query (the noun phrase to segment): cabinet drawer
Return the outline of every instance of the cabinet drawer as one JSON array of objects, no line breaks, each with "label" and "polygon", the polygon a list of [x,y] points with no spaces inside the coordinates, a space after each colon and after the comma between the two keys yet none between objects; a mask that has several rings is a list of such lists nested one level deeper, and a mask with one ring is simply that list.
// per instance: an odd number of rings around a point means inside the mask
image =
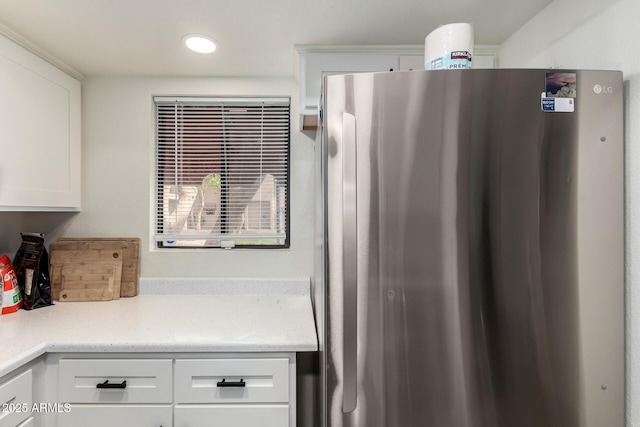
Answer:
[{"label": "cabinet drawer", "polygon": [[177,405],[174,413],[175,427],[209,427],[213,426],[234,427],[285,427],[289,426],[289,405],[217,405],[213,406],[197,405],[189,405],[183,406]]},{"label": "cabinet drawer", "polygon": [[139,406],[137,405],[72,405],[70,412],[58,414],[57,427],[77,427],[81,426],[102,427],[141,427],[145,426],[164,427],[168,427],[172,426],[172,405],[166,405],[159,406],[151,405]]},{"label": "cabinet drawer", "polygon": [[[93,359],[82,360],[76,359],[64,359],[59,361],[59,398],[61,402],[78,403],[172,403],[172,360],[113,359],[109,360]],[[117,386],[123,388],[107,388]]]},{"label": "cabinet drawer", "polygon": [[[289,359],[281,359],[201,359],[176,360],[175,371],[175,403],[289,403]],[[219,385],[223,382],[228,383],[238,383],[243,382],[245,386],[235,386],[227,387]]]},{"label": "cabinet drawer", "polygon": [[32,371],[28,370],[0,385],[0,427],[14,427],[26,419],[31,415],[31,410],[33,402],[32,383]]}]

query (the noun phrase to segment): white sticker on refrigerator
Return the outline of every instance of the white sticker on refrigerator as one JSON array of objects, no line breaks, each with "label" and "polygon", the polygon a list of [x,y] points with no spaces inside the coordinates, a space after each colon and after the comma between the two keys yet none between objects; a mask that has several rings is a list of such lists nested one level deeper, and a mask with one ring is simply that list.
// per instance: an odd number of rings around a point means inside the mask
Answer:
[{"label": "white sticker on refrigerator", "polygon": [[546,92],[542,92],[541,97],[541,107],[542,111],[549,112],[574,112],[575,106],[575,98],[566,98],[548,97]]}]

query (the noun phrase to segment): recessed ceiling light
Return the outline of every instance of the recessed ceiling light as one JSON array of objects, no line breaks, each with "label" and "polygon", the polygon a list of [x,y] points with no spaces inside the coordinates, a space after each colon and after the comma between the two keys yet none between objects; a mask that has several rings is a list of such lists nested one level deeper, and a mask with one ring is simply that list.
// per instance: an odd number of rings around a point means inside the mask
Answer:
[{"label": "recessed ceiling light", "polygon": [[211,38],[205,35],[199,34],[188,34],[183,37],[183,41],[188,48],[196,52],[201,53],[211,53],[215,51],[217,47],[216,42]]}]

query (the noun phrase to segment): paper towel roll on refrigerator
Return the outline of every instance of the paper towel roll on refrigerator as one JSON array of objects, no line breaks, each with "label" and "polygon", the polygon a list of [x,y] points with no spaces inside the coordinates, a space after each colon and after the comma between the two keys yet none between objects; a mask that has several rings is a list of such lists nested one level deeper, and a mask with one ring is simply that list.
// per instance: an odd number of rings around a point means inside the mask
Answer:
[{"label": "paper towel roll on refrigerator", "polygon": [[431,32],[425,39],[425,70],[450,69],[459,69],[472,68],[472,63],[474,43],[474,30],[472,25],[468,23],[455,23],[442,26]]}]

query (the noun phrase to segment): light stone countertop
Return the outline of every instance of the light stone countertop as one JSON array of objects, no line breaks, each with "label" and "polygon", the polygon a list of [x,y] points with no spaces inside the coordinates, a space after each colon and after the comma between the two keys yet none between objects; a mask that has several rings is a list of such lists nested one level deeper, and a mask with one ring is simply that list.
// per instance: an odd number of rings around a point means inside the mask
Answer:
[{"label": "light stone countertop", "polygon": [[86,352],[295,352],[316,351],[318,347],[308,279],[265,280],[259,279],[142,279],[139,296],[104,302],[57,302],[52,306],[0,316],[0,377],[45,353]]}]

